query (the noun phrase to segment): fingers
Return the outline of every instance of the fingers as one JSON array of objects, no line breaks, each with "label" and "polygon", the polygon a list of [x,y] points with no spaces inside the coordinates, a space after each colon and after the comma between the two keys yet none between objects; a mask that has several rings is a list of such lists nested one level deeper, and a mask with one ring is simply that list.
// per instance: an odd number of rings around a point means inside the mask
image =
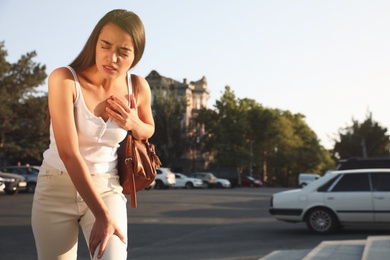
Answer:
[{"label": "fingers", "polygon": [[112,110],[118,113],[128,112],[130,111],[128,106],[120,99],[114,96],[111,96],[107,101],[111,110]]},{"label": "fingers", "polygon": [[114,233],[114,235],[118,236],[119,239],[125,244],[126,244],[126,238],[123,234],[119,229],[118,227]]},{"label": "fingers", "polygon": [[93,259],[97,246],[99,245],[99,241],[95,239],[91,238],[93,237],[91,235],[89,242],[89,247],[90,253]]},{"label": "fingers", "polygon": [[137,110],[136,108],[137,106],[135,98],[133,94],[132,93],[129,97],[130,107],[121,100],[115,96],[111,96],[107,101],[108,105],[106,108],[109,117],[116,123],[123,128],[127,130],[131,129],[134,121],[137,120]]},{"label": "fingers", "polygon": [[102,242],[101,243],[99,249],[98,254],[97,256],[99,260],[102,257],[108,242],[109,237],[106,236]]},{"label": "fingers", "polygon": [[[112,236],[105,236],[101,242],[98,240],[91,237],[89,243],[90,253],[92,257],[93,258],[98,246],[100,245],[99,249],[97,253],[97,258],[100,259],[103,255],[106,248],[109,240]],[[113,235],[116,235],[125,245],[126,243],[126,239],[122,232],[120,231],[118,227],[117,226]]]}]

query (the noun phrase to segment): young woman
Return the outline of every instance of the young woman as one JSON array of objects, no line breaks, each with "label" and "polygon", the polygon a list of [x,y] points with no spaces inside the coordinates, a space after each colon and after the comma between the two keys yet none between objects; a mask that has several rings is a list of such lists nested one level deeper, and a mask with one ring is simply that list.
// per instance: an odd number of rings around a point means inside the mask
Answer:
[{"label": "young woman", "polygon": [[151,94],[149,86],[144,78],[137,76],[137,100],[134,98],[129,70],[141,60],[145,45],[145,36],[143,23],[137,15],[132,12],[124,10],[113,10],[105,15],[97,24],[80,54],[69,66],[56,69],[50,74],[48,82],[48,96],[50,116],[50,146],[45,152],[34,197],[32,213],[32,225],[39,260],[67,259],[77,259],[77,249],[78,229],[81,225],[92,259],[127,259],[127,220],[126,199],[123,195],[116,169],[118,144],[126,137],[127,131],[131,130],[136,139],[150,138],[154,132],[154,123],[151,110]]}]

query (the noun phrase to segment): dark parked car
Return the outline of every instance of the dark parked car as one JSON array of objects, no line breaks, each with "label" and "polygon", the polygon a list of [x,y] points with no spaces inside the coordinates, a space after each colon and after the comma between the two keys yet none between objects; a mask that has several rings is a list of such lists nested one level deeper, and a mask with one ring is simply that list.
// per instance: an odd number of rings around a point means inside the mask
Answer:
[{"label": "dark parked car", "polygon": [[246,187],[262,187],[263,185],[263,183],[261,181],[250,176],[242,176],[241,179],[241,186]]},{"label": "dark parked car", "polygon": [[367,158],[356,158],[344,159],[340,160],[336,169],[337,170],[359,169],[376,168],[390,168],[390,157],[371,157]]},{"label": "dark parked car", "polygon": [[4,188],[5,193],[10,194],[15,194],[19,192],[20,191],[26,190],[27,186],[27,182],[26,182],[25,178],[19,175],[11,173],[8,173],[0,172],[0,176],[3,180],[5,185],[5,190]]},{"label": "dark parked car", "polygon": [[17,174],[26,178],[27,184],[27,192],[32,193],[34,193],[37,181],[39,170],[39,166],[7,166],[5,167],[0,167],[0,171],[5,172]]}]

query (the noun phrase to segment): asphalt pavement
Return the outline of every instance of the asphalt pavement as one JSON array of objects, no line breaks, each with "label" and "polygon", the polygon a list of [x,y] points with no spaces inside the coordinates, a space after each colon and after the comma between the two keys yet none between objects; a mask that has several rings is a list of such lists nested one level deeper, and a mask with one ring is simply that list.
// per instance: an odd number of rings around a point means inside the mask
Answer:
[{"label": "asphalt pavement", "polygon": [[[289,249],[302,250],[311,249],[325,240],[341,240],[364,239],[373,235],[389,235],[389,230],[360,227],[345,228],[336,234],[328,235],[315,235],[309,232],[303,223],[295,224],[276,221],[268,212],[269,201],[272,193],[285,189],[269,188],[235,188],[233,189],[203,189],[189,190],[179,189],[142,191],[138,193],[138,209],[128,208],[128,226],[129,254],[128,259],[144,260],[180,260],[184,259],[189,260],[216,260],[220,259],[233,260],[255,260],[265,256],[275,250],[285,250]],[[37,259],[34,241],[30,224],[32,194],[21,193],[13,196],[0,193],[0,260],[6,259],[19,260],[32,260]],[[89,259],[87,248],[83,239],[80,234],[78,260]]]}]

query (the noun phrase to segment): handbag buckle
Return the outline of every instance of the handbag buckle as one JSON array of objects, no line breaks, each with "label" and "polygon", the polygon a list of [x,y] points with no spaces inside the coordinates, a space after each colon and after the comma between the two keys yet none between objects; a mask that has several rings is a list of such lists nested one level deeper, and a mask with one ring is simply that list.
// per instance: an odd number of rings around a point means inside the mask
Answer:
[{"label": "handbag buckle", "polygon": [[124,160],[125,162],[126,165],[129,161],[132,161],[132,157],[129,157]]}]

